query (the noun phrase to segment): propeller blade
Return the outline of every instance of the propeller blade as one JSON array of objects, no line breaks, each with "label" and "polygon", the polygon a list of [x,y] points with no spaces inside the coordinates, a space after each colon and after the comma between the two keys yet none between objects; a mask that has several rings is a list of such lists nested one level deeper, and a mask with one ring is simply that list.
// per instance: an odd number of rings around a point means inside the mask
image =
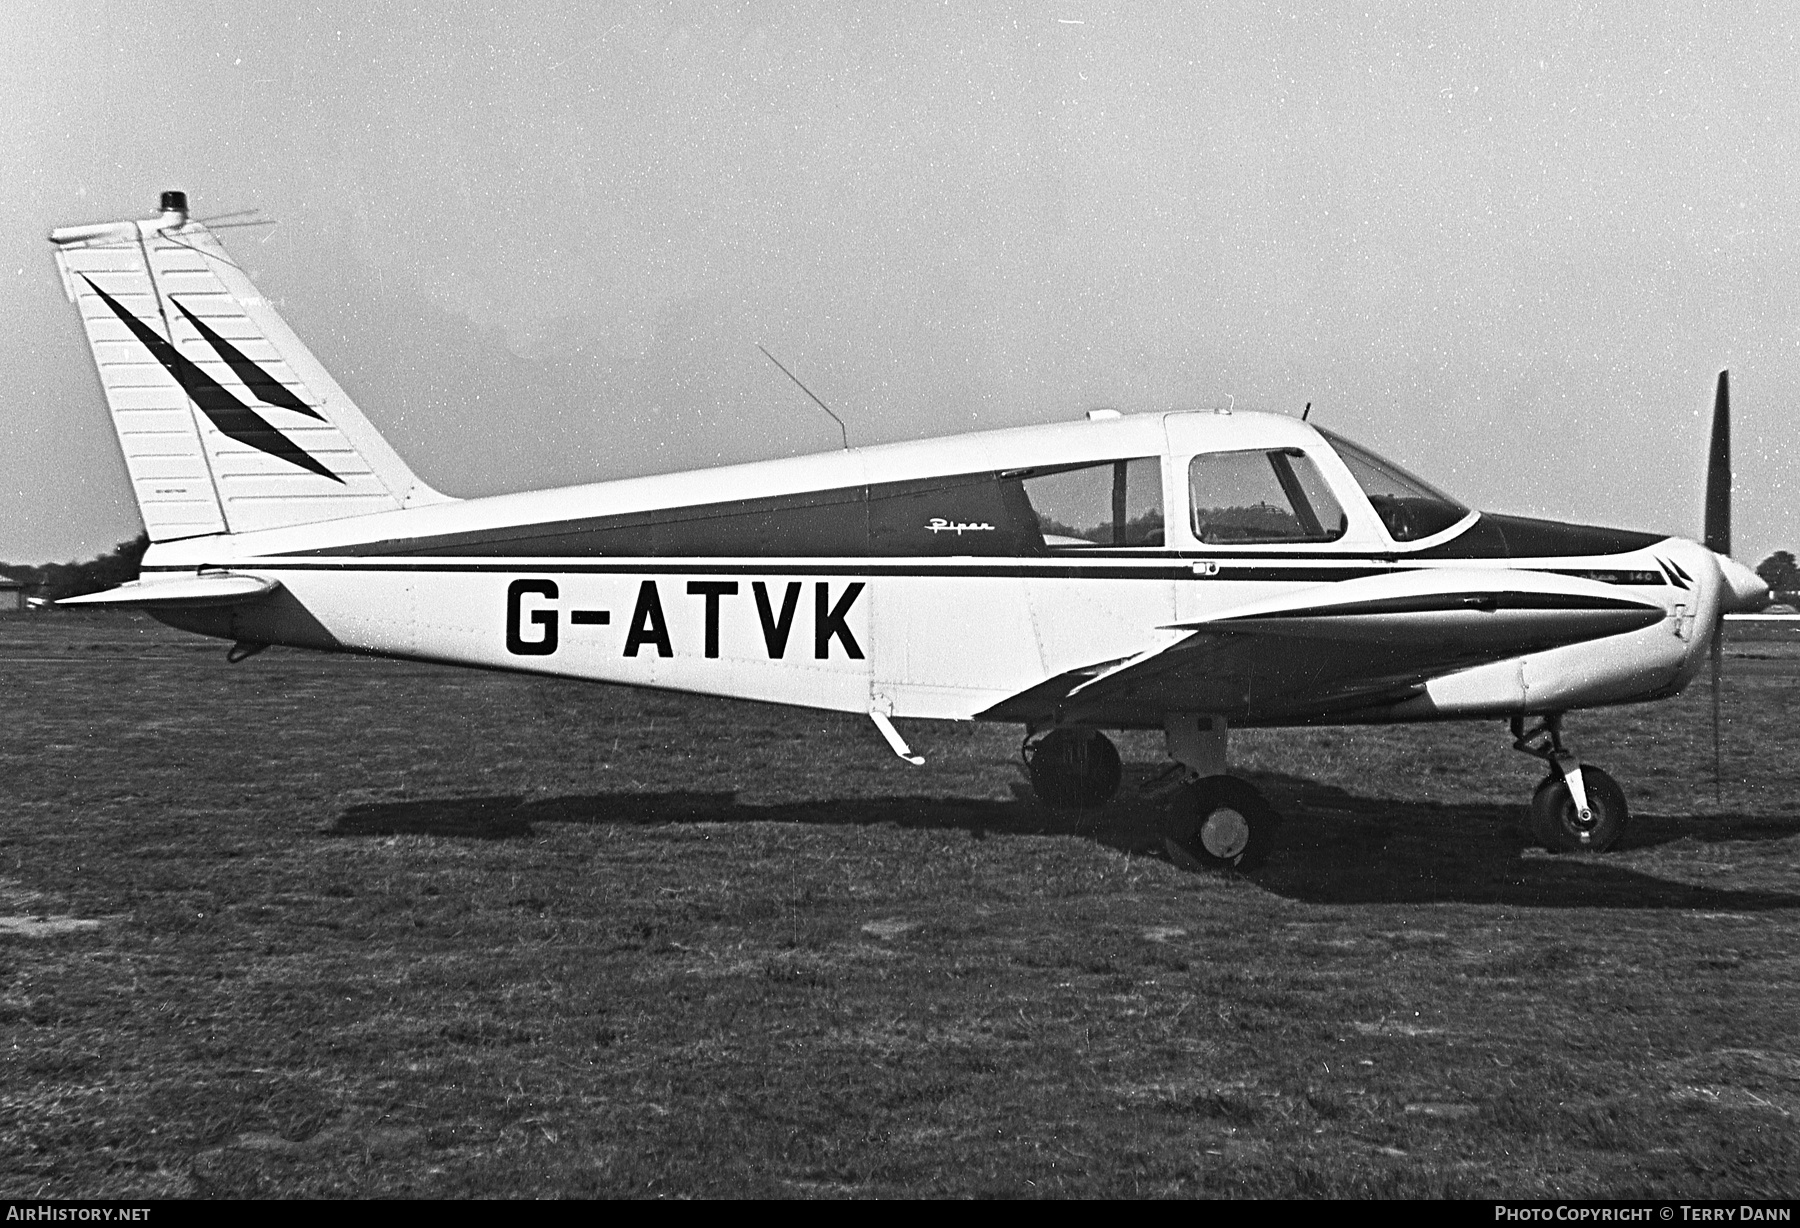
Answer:
[{"label": "propeller blade", "polygon": [[1718,372],[1706,481],[1704,519],[1704,545],[1721,556],[1722,586],[1718,615],[1714,622],[1710,652],[1712,735],[1713,744],[1715,805],[1722,804],[1722,643],[1724,631],[1723,615],[1735,593],[1735,586],[1730,582],[1731,520],[1731,490],[1732,486],[1729,403],[1729,369]]},{"label": "propeller blade", "polygon": [[1715,630],[1711,646],[1711,703],[1715,796],[1715,805],[1722,805],[1721,701],[1722,671],[1722,648],[1723,620]]},{"label": "propeller blade", "polygon": [[1732,486],[1728,370],[1720,370],[1718,377],[1712,425],[1705,495],[1704,544],[1711,550],[1728,557],[1731,551],[1731,490]]}]

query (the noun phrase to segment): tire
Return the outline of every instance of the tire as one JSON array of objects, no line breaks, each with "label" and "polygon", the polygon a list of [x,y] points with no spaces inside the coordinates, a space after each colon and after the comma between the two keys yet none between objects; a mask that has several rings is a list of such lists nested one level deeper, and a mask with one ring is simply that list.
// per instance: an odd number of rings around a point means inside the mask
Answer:
[{"label": "tire", "polygon": [[1568,787],[1560,773],[1553,773],[1539,785],[1532,798],[1530,808],[1531,833],[1535,841],[1551,853],[1601,853],[1613,848],[1629,823],[1629,811],[1623,790],[1612,777],[1600,769],[1583,763],[1581,771],[1593,819],[1585,824],[1578,816]]},{"label": "tire", "polygon": [[1028,772],[1034,792],[1043,803],[1056,810],[1091,810],[1100,808],[1116,794],[1122,781],[1122,764],[1114,744],[1099,731],[1058,728],[1027,744],[1024,753]]},{"label": "tire", "polygon": [[1179,863],[1191,862],[1204,869],[1254,870],[1264,863],[1273,848],[1280,815],[1253,785],[1233,776],[1219,775],[1201,779],[1188,788],[1189,806],[1180,829],[1166,838],[1170,853]]}]

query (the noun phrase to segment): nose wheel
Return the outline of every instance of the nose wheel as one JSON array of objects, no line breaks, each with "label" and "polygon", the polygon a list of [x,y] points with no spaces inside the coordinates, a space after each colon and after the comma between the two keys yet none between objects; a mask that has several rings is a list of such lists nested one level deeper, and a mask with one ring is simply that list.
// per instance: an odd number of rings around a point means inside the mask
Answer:
[{"label": "nose wheel", "polygon": [[1617,842],[1629,819],[1627,803],[1622,789],[1610,775],[1595,767],[1583,764],[1581,772],[1588,805],[1584,811],[1576,805],[1567,782],[1560,773],[1553,773],[1538,786],[1530,803],[1530,829],[1534,840],[1550,852],[1606,852]]},{"label": "nose wheel", "polygon": [[1533,840],[1552,853],[1606,852],[1616,844],[1629,822],[1629,811],[1623,790],[1611,776],[1599,768],[1582,763],[1563,743],[1560,714],[1545,717],[1540,724],[1527,732],[1522,716],[1511,719],[1515,749],[1547,762],[1551,771],[1534,792],[1529,809],[1529,829]]}]

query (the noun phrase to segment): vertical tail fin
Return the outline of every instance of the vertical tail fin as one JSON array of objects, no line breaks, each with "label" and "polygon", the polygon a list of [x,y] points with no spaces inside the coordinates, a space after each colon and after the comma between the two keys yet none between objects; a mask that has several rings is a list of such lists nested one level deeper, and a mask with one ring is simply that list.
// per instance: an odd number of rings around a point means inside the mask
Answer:
[{"label": "vertical tail fin", "polygon": [[416,477],[268,303],[203,224],[188,217],[185,193],[167,192],[155,219],[56,229],[51,235],[66,294],[81,316],[147,531],[153,542],[211,534],[246,532],[449,501]]}]

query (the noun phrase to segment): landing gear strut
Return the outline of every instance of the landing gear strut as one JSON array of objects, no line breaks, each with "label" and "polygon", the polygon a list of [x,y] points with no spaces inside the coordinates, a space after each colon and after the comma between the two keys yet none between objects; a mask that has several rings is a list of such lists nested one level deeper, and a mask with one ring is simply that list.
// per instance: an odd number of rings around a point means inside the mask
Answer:
[{"label": "landing gear strut", "polygon": [[1090,810],[1100,808],[1116,794],[1122,779],[1122,762],[1112,742],[1097,730],[1056,727],[1040,735],[1027,736],[1022,752],[1034,791],[1047,806],[1061,810]]},{"label": "landing gear strut", "polygon": [[1515,749],[1547,762],[1551,772],[1535,791],[1530,804],[1530,830],[1533,838],[1549,852],[1605,852],[1615,844],[1630,820],[1625,795],[1615,780],[1601,769],[1580,763],[1578,757],[1565,747],[1562,736],[1562,714],[1550,714],[1528,731],[1523,716],[1513,716],[1511,723]]}]

